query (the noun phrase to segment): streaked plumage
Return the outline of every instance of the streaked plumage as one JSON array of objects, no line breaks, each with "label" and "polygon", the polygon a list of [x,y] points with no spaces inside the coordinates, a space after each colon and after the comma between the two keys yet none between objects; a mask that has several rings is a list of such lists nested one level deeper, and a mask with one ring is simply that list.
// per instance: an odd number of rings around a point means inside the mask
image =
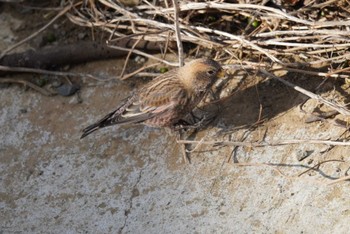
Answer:
[{"label": "streaked plumage", "polygon": [[195,108],[205,95],[213,83],[224,74],[220,65],[216,61],[209,59],[196,59],[180,68],[174,69],[156,78],[143,88],[128,98],[114,111],[110,113],[96,123],[89,126],[83,130],[82,138],[99,129],[111,125],[127,123],[141,123],[155,127],[173,127],[176,123],[187,115]]}]

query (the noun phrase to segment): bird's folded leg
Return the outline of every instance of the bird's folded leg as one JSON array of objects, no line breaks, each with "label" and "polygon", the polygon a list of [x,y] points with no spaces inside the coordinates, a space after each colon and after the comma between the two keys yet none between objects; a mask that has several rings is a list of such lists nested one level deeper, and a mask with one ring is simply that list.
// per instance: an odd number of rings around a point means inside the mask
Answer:
[{"label": "bird's folded leg", "polygon": [[181,119],[170,128],[175,131],[183,130],[192,129],[194,128],[193,125],[186,121]]},{"label": "bird's folded leg", "polygon": [[205,123],[207,119],[204,117],[203,117],[198,121],[194,123],[190,123],[185,120],[180,120],[172,126],[175,131],[180,130],[197,129],[206,125]]}]

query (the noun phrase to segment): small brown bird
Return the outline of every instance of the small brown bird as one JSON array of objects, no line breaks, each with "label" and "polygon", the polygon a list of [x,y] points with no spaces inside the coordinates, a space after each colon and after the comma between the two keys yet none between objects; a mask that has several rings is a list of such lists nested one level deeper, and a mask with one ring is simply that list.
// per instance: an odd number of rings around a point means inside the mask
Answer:
[{"label": "small brown bird", "polygon": [[197,59],[188,63],[183,67],[174,69],[166,73],[159,76],[153,80],[147,85],[136,93],[128,98],[115,110],[107,115],[99,121],[89,126],[83,130],[82,138],[101,128],[116,124],[131,123],[142,123],[149,126],[158,127],[173,127],[196,107],[206,94],[217,78],[222,78],[225,74],[219,63],[211,59]]}]

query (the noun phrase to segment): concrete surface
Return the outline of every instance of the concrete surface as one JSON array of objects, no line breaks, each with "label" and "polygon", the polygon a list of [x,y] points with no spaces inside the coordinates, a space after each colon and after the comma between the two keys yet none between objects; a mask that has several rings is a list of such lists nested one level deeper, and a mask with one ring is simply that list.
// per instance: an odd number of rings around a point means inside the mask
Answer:
[{"label": "concrete surface", "polygon": [[[300,233],[348,233],[350,220],[349,183],[345,182],[328,186],[321,173],[312,172],[300,178],[291,177],[305,169],[300,166],[309,164],[298,161],[295,155],[306,150],[322,151],[325,147],[305,145],[254,148],[238,148],[237,155],[240,162],[266,162],[290,165],[279,168],[286,176],[277,173],[275,169],[261,165],[242,167],[225,162],[233,147],[200,147],[201,153],[192,153],[192,164],[184,164],[176,138],[162,130],[139,126],[118,126],[105,129],[83,140],[79,139],[81,129],[114,106],[110,100],[120,101],[124,94],[116,91],[129,89],[123,83],[82,89],[83,104],[76,103],[78,98],[48,97],[17,87],[2,89],[0,93],[0,122],[1,126],[0,145],[1,188],[0,192],[1,228],[3,233],[148,233]],[[327,138],[331,133],[313,133],[308,129],[291,129],[285,122],[267,140],[286,136],[290,138],[309,135]],[[342,175],[349,163],[345,149],[343,153],[347,164],[335,162],[322,167],[327,175],[337,177]],[[246,141],[252,140],[262,132],[256,131]],[[215,127],[209,135],[218,131]],[[239,130],[232,137],[240,134]],[[278,124],[278,120],[270,120]]]},{"label": "concrete surface", "polygon": [[[80,141],[80,130],[98,119],[111,110],[132,91],[133,82],[137,87],[141,82],[130,81],[102,83],[84,80],[81,92],[71,97],[46,97],[17,85],[0,89],[0,233],[350,233],[350,185],[348,181],[327,185],[332,180],[345,175],[349,169],[349,147],[336,147],[331,149],[324,145],[301,144],[259,148],[241,147],[235,149],[233,159],[227,164],[227,160],[234,150],[232,146],[201,145],[191,154],[192,164],[184,163],[180,145],[175,142],[176,137],[162,129],[154,129],[143,126],[115,126],[98,132]],[[279,84],[265,82],[258,86],[248,86],[222,104],[226,109],[212,125],[195,136],[194,139],[245,141],[253,141],[287,139],[338,139],[345,130],[327,122],[305,123],[305,114],[299,111],[298,105],[304,100],[302,96]],[[122,68],[123,60],[95,63],[78,66],[74,70],[106,75],[113,75]],[[254,123],[258,119],[260,103],[263,108],[263,116],[268,121],[249,131],[245,125]],[[317,171],[311,170],[302,175],[298,175],[318,163],[330,159],[342,160],[322,164]],[[309,100],[305,106],[311,110],[318,104]],[[298,156],[310,154],[305,160],[299,161]],[[239,126],[241,130],[232,130]]]}]

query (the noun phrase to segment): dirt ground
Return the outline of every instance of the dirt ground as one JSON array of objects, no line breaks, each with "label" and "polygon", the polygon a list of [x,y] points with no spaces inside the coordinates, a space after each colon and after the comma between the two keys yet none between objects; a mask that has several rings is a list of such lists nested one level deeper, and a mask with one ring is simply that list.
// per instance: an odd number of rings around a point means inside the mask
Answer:
[{"label": "dirt ground", "polygon": [[[176,143],[176,136],[162,129],[156,129],[144,126],[118,126],[106,128],[80,141],[81,129],[102,117],[147,79],[134,78],[124,81],[97,82],[88,78],[73,81],[81,84],[81,90],[70,97],[57,96],[47,97],[31,89],[18,85],[0,86],[0,233],[215,233],[348,233],[350,228],[349,182],[345,181],[329,185],[335,179],[348,175],[350,166],[349,147],[305,143],[258,147],[237,147],[225,145],[188,145],[189,149],[196,149],[190,155],[193,163],[184,162],[180,144]],[[256,142],[297,139],[348,140],[347,119],[339,115],[326,120],[308,123],[312,112],[327,108],[278,82],[243,73],[245,77],[234,73],[223,90],[223,95],[231,94],[209,109],[217,109],[215,121],[196,134],[187,137],[191,140]],[[32,12],[1,5],[0,52],[44,24],[38,15],[32,18]],[[288,80],[313,92],[323,82],[316,92],[332,100],[347,102],[348,94],[339,81],[289,74]],[[125,58],[95,62],[69,67],[69,71],[84,72],[102,76],[113,76],[121,71]],[[64,18],[49,30],[54,33],[58,43],[67,38],[89,37],[89,29],[64,28],[68,21]],[[22,50],[42,44],[45,34],[20,48]],[[40,79],[44,77],[31,74],[16,74],[9,77]],[[64,79],[56,76],[47,79]],[[133,65],[128,66],[129,71],[133,71]]]}]

